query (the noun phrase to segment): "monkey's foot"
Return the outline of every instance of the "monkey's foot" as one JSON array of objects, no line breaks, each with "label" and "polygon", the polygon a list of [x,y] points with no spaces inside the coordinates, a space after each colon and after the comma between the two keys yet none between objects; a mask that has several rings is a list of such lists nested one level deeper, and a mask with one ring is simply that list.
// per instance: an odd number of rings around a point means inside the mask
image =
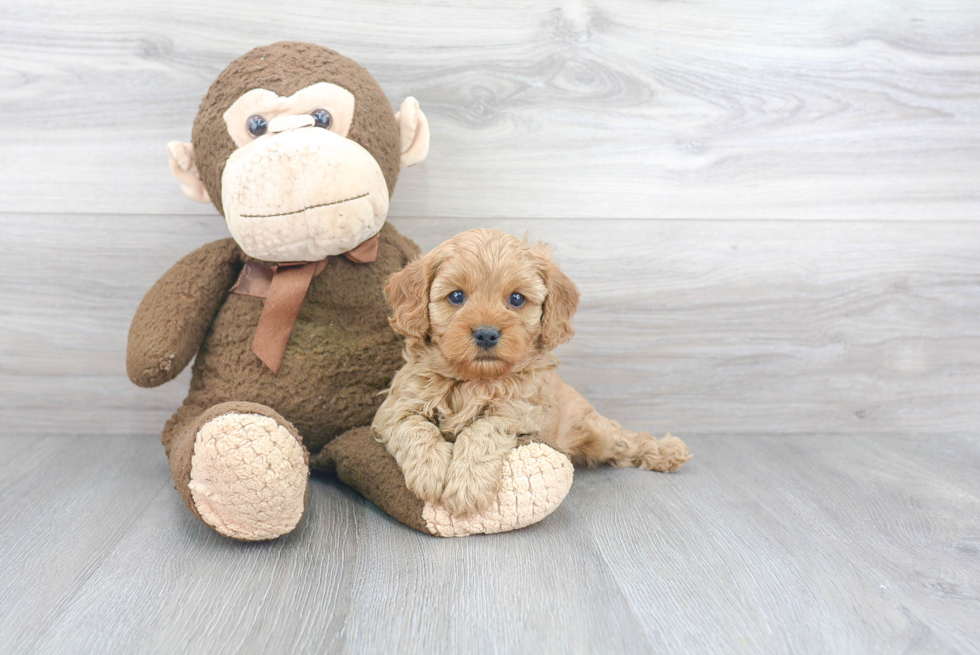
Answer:
[{"label": "monkey's foot", "polygon": [[556,509],[568,494],[573,478],[573,467],[568,457],[541,443],[530,443],[511,450],[502,467],[502,483],[496,499],[484,511],[468,516],[453,516],[443,506],[425,503],[422,514],[426,527],[431,534],[444,537],[460,537],[475,534],[491,534],[514,530],[539,522]]},{"label": "monkey's foot", "polygon": [[272,418],[257,414],[230,412],[209,420],[197,431],[192,459],[189,487],[195,507],[204,521],[222,535],[241,540],[256,541],[272,539],[292,531],[300,520],[304,510],[309,472],[304,449],[298,438]]}]

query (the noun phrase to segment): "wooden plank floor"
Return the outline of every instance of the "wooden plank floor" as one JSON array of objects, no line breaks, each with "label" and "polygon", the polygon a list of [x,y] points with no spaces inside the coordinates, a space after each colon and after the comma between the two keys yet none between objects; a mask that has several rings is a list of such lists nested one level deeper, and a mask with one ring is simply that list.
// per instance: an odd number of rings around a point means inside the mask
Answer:
[{"label": "wooden plank floor", "polygon": [[980,447],[973,437],[700,437],[689,439],[697,458],[676,475],[613,469],[579,470],[569,498],[549,519],[526,530],[495,536],[448,540],[424,536],[399,525],[334,480],[313,480],[307,515],[294,534],[266,544],[244,544],[220,538],[188,515],[171,484],[161,445],[151,436],[59,438],[2,437],[0,447],[10,455],[0,462],[0,542],[3,546],[3,573],[0,577],[0,653],[113,652],[547,653],[572,652],[822,653],[977,652],[980,647],[980,479]]}]

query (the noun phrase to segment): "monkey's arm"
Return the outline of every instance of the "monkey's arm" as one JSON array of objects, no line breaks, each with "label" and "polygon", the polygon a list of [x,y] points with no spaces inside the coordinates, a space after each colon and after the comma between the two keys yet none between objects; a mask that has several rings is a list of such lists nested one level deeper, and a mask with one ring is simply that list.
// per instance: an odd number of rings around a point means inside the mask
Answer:
[{"label": "monkey's arm", "polygon": [[138,307],[129,331],[127,354],[127,372],[132,382],[142,387],[156,387],[176,377],[187,365],[198,351],[216,313],[240,271],[241,251],[231,238],[208,244],[184,257],[159,279],[147,293]]}]

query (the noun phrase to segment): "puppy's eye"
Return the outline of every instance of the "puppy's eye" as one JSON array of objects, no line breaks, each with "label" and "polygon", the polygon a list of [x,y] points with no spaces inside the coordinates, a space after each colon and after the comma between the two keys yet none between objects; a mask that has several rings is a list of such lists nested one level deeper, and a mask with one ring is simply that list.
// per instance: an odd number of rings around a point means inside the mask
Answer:
[{"label": "puppy's eye", "polygon": [[253,115],[248,118],[246,122],[246,127],[249,134],[254,138],[256,138],[266,133],[268,128],[268,122],[262,115]]},{"label": "puppy's eye", "polygon": [[452,292],[448,295],[448,299],[452,304],[457,305],[462,305],[465,301],[465,294],[462,290],[457,290]]},{"label": "puppy's eye", "polygon": [[509,298],[509,302],[512,307],[518,308],[522,306],[525,302],[525,298],[521,293],[513,292]]}]

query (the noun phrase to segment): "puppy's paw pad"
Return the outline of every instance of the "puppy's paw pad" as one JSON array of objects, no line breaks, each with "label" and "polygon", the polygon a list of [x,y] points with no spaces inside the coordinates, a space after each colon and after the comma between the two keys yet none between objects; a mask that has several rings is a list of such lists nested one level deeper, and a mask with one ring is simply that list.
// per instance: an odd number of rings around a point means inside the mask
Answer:
[{"label": "puppy's paw pad", "polygon": [[482,511],[468,516],[455,516],[444,506],[427,503],[423,509],[423,518],[430,533],[437,536],[458,537],[474,534],[492,534],[519,529],[541,521],[556,509],[568,494],[573,480],[573,466],[566,456],[543,444],[531,443],[517,448],[509,452],[501,469],[500,487],[489,507]]},{"label": "puppy's paw pad", "polygon": [[189,487],[195,507],[204,521],[222,535],[241,540],[255,541],[273,539],[294,529],[303,515],[309,471],[303,446],[286,428],[267,416],[232,412],[217,417],[204,424],[197,433],[192,457]]}]

